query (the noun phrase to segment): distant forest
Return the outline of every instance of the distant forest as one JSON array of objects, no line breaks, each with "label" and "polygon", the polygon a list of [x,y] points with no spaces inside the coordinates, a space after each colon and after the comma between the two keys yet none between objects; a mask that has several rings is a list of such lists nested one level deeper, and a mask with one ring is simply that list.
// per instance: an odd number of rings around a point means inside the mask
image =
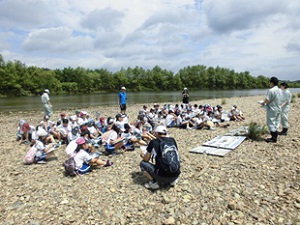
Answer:
[{"label": "distant forest", "polygon": [[[18,60],[5,62],[0,53],[0,96],[23,96],[40,95],[46,88],[50,90],[52,94],[73,94],[103,92],[115,92],[119,90],[121,86],[125,86],[130,92],[147,91],[171,91],[182,90],[185,86],[192,90],[211,90],[216,89],[220,90],[249,89],[255,89],[268,88],[269,82],[269,78],[262,75],[255,77],[251,75],[248,71],[238,73],[227,68],[216,67],[216,68],[199,65],[185,67],[181,69],[175,74],[171,71],[166,70],[156,66],[152,69],[144,69],[140,67],[130,68],[126,69],[122,68],[118,71],[113,73],[105,69],[95,69],[93,70],[79,67],[75,68],[69,68],[51,70],[46,68],[41,68],[34,66],[27,66]],[[290,87],[300,87],[300,82],[288,82]]]}]

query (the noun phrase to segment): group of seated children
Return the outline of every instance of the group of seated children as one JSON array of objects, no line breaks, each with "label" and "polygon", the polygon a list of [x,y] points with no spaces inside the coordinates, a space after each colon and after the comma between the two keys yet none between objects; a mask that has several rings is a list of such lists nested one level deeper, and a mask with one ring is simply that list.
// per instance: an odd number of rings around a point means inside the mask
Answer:
[{"label": "group of seated children", "polygon": [[154,106],[147,111],[148,107],[144,105],[142,110],[139,111],[138,118],[141,121],[145,121],[153,127],[157,124],[165,125],[167,127],[174,127],[188,129],[200,129],[204,128],[211,129],[215,129],[215,127],[219,127],[226,128],[230,126],[229,121],[243,121],[244,119],[241,111],[237,109],[235,104],[230,111],[225,111],[221,105],[218,105],[214,107],[211,107],[210,104],[201,105],[193,104],[195,105],[185,104],[177,104],[174,106],[165,104],[162,108],[158,104],[154,104]]},{"label": "group of seated children", "polygon": [[44,116],[43,120],[36,126],[31,125],[24,120],[20,120],[18,124],[17,140],[21,143],[29,143],[36,146],[37,150],[35,158],[35,162],[44,163],[49,158],[54,157],[54,150],[65,143],[66,147],[65,150],[68,157],[74,156],[77,168],[80,172],[89,171],[91,164],[103,166],[108,166],[113,165],[109,160],[99,160],[100,151],[100,147],[103,146],[104,154],[118,154],[125,151],[133,151],[136,143],[145,148],[151,140],[155,138],[152,132],[156,126],[161,125],[168,127],[173,127],[189,129],[215,129],[215,127],[220,127],[225,128],[229,126],[229,121],[243,121],[244,117],[235,104],[229,112],[223,111],[222,106],[212,107],[208,104],[203,105],[177,104],[174,106],[165,104],[162,108],[156,103],[149,109],[145,104],[138,114],[136,120],[130,122],[127,115],[118,113],[115,117],[101,117],[97,112],[95,120],[85,111],[76,110],[74,115],[67,117],[66,113],[61,113],[59,119],[54,122],[48,116]]}]

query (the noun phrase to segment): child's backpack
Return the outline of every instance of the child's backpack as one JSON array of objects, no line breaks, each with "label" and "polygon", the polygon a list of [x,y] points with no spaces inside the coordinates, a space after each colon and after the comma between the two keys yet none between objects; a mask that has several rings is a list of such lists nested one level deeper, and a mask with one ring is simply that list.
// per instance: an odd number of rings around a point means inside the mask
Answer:
[{"label": "child's backpack", "polygon": [[72,176],[76,176],[78,174],[76,170],[76,164],[74,158],[75,157],[70,157],[70,158],[66,160],[63,164],[63,167],[64,165],[66,175]]},{"label": "child's backpack", "polygon": [[35,161],[35,157],[37,150],[36,146],[34,145],[31,147],[30,148],[25,155],[23,159],[23,162],[26,164],[33,164]]},{"label": "child's backpack", "polygon": [[173,138],[165,138],[164,140],[160,138],[158,138],[160,146],[161,155],[160,157],[158,156],[157,158],[160,162],[160,168],[167,174],[171,175],[176,173],[180,173],[180,162],[177,148],[175,144],[175,142]]}]

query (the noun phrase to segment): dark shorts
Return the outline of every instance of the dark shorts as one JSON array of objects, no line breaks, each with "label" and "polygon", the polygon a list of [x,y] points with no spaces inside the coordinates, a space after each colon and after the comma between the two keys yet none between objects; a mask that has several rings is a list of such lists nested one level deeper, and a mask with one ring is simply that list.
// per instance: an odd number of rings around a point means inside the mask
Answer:
[{"label": "dark shorts", "polygon": [[175,177],[166,177],[160,176],[156,173],[155,166],[155,165],[149,162],[143,161],[143,159],[140,163],[140,167],[142,171],[145,171],[150,174],[150,176],[156,180],[160,185],[168,185],[172,182],[176,180],[179,176],[179,175]]},{"label": "dark shorts", "polygon": [[120,104],[120,109],[122,110],[126,110],[126,104]]},{"label": "dark shorts", "polygon": [[188,104],[189,102],[189,97],[184,97],[182,101],[183,101],[184,104]]},{"label": "dark shorts", "polygon": [[108,153],[112,153],[116,150],[115,149],[114,145],[108,144],[106,144],[105,147],[105,151]]}]

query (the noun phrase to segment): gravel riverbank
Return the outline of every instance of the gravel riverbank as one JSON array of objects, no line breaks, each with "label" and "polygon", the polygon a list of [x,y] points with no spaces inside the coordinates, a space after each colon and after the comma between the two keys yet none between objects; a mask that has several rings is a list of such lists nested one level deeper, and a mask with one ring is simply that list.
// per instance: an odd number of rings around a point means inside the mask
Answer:
[{"label": "gravel riverbank", "polygon": [[[217,105],[224,101],[223,108],[229,110],[234,103],[243,111],[246,118],[245,122],[230,122],[231,126],[227,129],[219,128],[215,130],[193,130],[169,129],[170,136],[174,137],[177,141],[182,162],[182,172],[178,185],[173,188],[162,189],[155,191],[146,190],[143,185],[146,181],[139,169],[139,148],[132,152],[128,152],[110,158],[114,163],[113,167],[95,169],[89,174],[73,178],[65,177],[62,164],[66,158],[64,150],[65,146],[61,146],[56,153],[58,159],[45,164],[23,165],[22,160],[28,146],[18,144],[15,140],[17,123],[19,119],[24,119],[35,125],[43,118],[43,112],[24,112],[0,114],[1,137],[0,166],[1,177],[0,206],[0,218],[1,224],[139,224],[260,224],[300,224],[300,128],[299,124],[300,100],[296,97],[296,102],[292,104],[290,115],[290,127],[288,136],[280,136],[278,143],[274,144],[246,140],[236,149],[224,157],[219,157],[189,153],[191,149],[200,145],[209,140],[230,130],[254,121],[260,124],[265,124],[265,112],[256,101],[262,100],[265,96],[252,96],[250,97],[201,100],[192,103]],[[117,106],[112,107],[90,108],[84,109],[94,116],[96,111],[100,111],[104,117],[113,116],[119,111]],[[134,120],[138,112],[142,108],[142,104],[128,106],[128,113],[130,121]],[[56,111],[52,118],[58,118],[60,111]],[[73,110],[65,110],[68,115],[73,114]]]}]

